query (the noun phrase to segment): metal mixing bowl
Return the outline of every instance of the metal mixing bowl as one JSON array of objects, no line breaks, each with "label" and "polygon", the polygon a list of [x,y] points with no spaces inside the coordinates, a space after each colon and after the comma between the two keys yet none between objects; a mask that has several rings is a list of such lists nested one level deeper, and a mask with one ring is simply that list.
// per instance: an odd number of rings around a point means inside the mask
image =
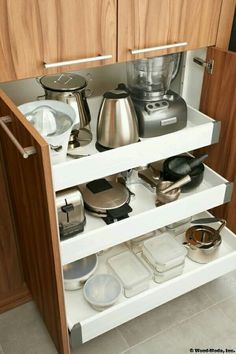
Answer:
[{"label": "metal mixing bowl", "polygon": [[65,290],[75,290],[79,289],[83,286],[85,282],[95,271],[97,266],[98,260],[98,258],[96,254],[94,254],[63,266],[63,270],[64,284]]}]

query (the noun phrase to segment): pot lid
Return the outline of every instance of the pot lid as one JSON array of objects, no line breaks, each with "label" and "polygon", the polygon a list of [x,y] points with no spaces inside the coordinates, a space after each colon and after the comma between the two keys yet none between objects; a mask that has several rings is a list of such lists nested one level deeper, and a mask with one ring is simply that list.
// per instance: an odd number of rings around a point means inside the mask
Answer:
[{"label": "pot lid", "polygon": [[39,81],[43,87],[43,88],[55,91],[75,91],[80,90],[87,86],[87,82],[85,78],[79,75],[70,73],[59,73],[61,74],[48,75],[41,77]]},{"label": "pot lid", "polygon": [[101,213],[110,210],[118,208],[122,206],[129,201],[129,196],[130,198],[129,192],[126,187],[122,184],[118,182],[114,181],[108,181],[104,178],[90,182],[85,185],[79,186],[82,193],[85,205],[95,212]]}]

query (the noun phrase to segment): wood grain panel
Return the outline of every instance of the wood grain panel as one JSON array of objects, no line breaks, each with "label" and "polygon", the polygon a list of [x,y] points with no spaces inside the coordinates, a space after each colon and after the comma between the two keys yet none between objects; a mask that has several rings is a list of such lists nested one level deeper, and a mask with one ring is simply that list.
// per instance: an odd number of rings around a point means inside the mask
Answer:
[{"label": "wood grain panel", "polygon": [[[118,60],[122,61],[131,59],[161,55],[168,53],[213,45],[215,44],[221,5],[222,0],[123,0],[119,0],[118,5]],[[181,47],[177,49],[153,52],[132,56],[129,52],[130,49],[139,49],[186,41],[190,44],[186,47]]]},{"label": "wood grain panel", "polygon": [[17,241],[15,231],[14,222],[11,209],[7,182],[3,162],[1,147],[0,148],[0,204],[1,208],[0,217],[0,286],[0,313],[10,309],[20,304],[24,303],[30,299],[30,295],[25,283]]},{"label": "wood grain panel", "polygon": [[1,149],[0,150],[0,203],[1,207],[0,218],[0,285],[0,300],[3,296],[11,291],[21,287],[24,282],[24,278],[23,274],[17,245],[17,241],[15,237],[14,221],[11,212],[8,191],[7,184],[6,182]]},{"label": "wood grain panel", "polygon": [[223,0],[222,5],[218,30],[216,42],[216,47],[227,50],[228,49],[231,33],[234,15],[236,4],[236,0]]},{"label": "wood grain panel", "polygon": [[27,286],[25,285],[27,284],[24,284],[22,285],[14,291],[11,290],[10,292],[6,293],[4,293],[4,296],[1,296],[0,301],[0,314],[5,312],[6,311],[7,311],[32,300],[31,294],[30,294]]},{"label": "wood grain panel", "polygon": [[68,60],[72,60],[96,56],[103,54],[112,54],[113,58],[110,60],[64,67],[57,71],[77,70],[83,67],[91,67],[115,62],[116,58],[116,0],[70,0],[69,3],[64,0],[0,0],[0,82],[43,75],[55,72],[58,69],[44,69],[43,62],[49,63]]},{"label": "wood grain panel", "polygon": [[[230,181],[236,182],[236,79],[236,53],[226,51],[214,48],[210,48],[208,51],[208,58],[214,59],[214,65],[213,76],[205,73],[201,98],[200,110],[210,116],[222,122],[221,134],[219,143],[210,147],[205,149],[209,153],[209,157],[207,160],[207,164]],[[236,232],[236,188],[234,188],[233,196],[231,202],[220,207],[214,212],[218,217],[223,217],[227,220],[229,228]]]},{"label": "wood grain panel", "polygon": [[0,132],[0,138],[10,191],[10,195],[12,203],[20,249],[22,257],[22,261],[26,282],[39,309],[57,348],[59,352],[65,354],[69,353],[63,291],[62,278],[59,249],[59,239],[58,239],[51,171],[48,147],[47,143],[18,110],[6,95],[1,91],[0,98],[0,115],[10,115],[13,121],[8,126],[23,147],[32,146],[36,148],[37,154],[31,156],[27,159],[23,159],[2,129]]}]

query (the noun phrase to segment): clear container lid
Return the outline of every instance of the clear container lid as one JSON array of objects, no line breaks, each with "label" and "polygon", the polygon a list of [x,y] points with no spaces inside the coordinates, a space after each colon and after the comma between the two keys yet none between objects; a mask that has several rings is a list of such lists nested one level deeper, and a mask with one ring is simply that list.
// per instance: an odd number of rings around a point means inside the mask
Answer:
[{"label": "clear container lid", "polygon": [[165,227],[171,230],[177,228],[181,226],[183,226],[190,223],[192,219],[192,217],[188,217],[188,218],[183,219],[168,225]]},{"label": "clear container lid", "polygon": [[187,255],[187,251],[185,247],[178,243],[172,236],[167,233],[163,233],[163,234],[155,238],[150,239],[144,242],[143,250],[144,250],[146,256],[150,255],[151,260],[157,265],[163,266],[167,266],[177,259],[183,258]]},{"label": "clear container lid", "polygon": [[133,288],[150,279],[151,279],[151,273],[145,266],[131,251],[126,251],[122,253],[112,257],[108,259],[108,263],[116,275],[120,280],[125,288],[129,289]]}]

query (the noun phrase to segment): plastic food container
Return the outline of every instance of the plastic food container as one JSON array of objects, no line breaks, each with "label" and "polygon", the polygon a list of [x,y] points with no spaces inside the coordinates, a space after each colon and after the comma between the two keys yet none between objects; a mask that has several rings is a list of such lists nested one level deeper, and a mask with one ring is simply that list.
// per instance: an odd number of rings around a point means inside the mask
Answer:
[{"label": "plastic food container", "polygon": [[162,283],[171,279],[182,274],[184,269],[185,262],[184,262],[177,266],[168,270],[163,272],[159,272],[155,270],[155,269],[149,261],[144,257],[143,257],[144,259],[153,271],[153,280],[158,283]]},{"label": "plastic food container", "polygon": [[84,296],[87,301],[94,309],[98,311],[102,311],[111,306],[117,301],[122,291],[122,287],[119,281],[116,277],[111,274],[97,274],[90,278],[85,284],[83,288],[83,292]]},{"label": "plastic food container", "polygon": [[143,246],[143,242],[148,239],[156,236],[156,231],[152,231],[150,232],[145,234],[130,240],[126,242],[126,243],[131,250],[136,254],[142,251]]},{"label": "plastic food container", "polygon": [[155,238],[150,239],[144,242],[143,249],[143,254],[146,259],[152,264],[155,269],[155,271],[162,272],[169,270],[179,265],[184,262],[187,254],[187,251],[185,247],[177,242],[169,233],[163,233],[163,234]]},{"label": "plastic food container", "polygon": [[108,259],[108,263],[111,268],[121,282],[124,287],[124,293],[126,297],[132,297],[145,290],[149,287],[149,281],[152,276],[151,272],[147,268],[131,251],[126,251],[122,253],[112,257]]},{"label": "plastic food container", "polygon": [[154,272],[154,276],[153,278],[155,282],[160,283],[167,281],[178,276],[182,274],[184,269],[184,263],[182,263],[182,264],[167,271],[163,272]]},{"label": "plastic food container", "polygon": [[193,217],[188,217],[190,218],[186,218],[174,223],[170,224],[166,226],[166,229],[174,235],[176,236],[181,234],[185,232],[190,226],[190,225],[192,218]]}]

